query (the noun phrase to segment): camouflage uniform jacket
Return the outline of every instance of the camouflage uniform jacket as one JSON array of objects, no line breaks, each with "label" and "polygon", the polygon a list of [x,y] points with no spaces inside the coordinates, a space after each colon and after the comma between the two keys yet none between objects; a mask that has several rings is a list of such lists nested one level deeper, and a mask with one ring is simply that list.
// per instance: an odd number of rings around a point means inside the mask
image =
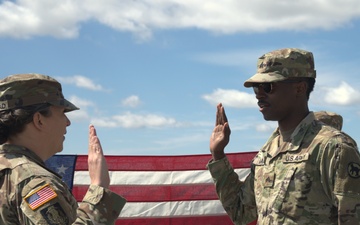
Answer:
[{"label": "camouflage uniform jacket", "polygon": [[4,144],[0,146],[0,224],[12,225],[25,224],[23,225],[36,224],[55,224],[59,225],[76,224],[113,224],[125,204],[125,199],[107,189],[94,185],[90,186],[82,202],[78,203],[68,188],[59,175],[47,169],[43,161],[35,154],[29,150],[18,146]]},{"label": "camouflage uniform jacket", "polygon": [[235,224],[247,224],[257,219],[258,224],[280,224],[331,225],[335,224],[344,225],[353,225],[360,224],[360,155],[354,140],[344,133],[315,119],[314,114],[310,113],[297,127],[291,136],[291,142],[284,142],[280,147],[278,143],[279,135],[278,129],[275,131],[253,160],[250,173],[244,181],[240,181],[226,157],[220,160],[212,161],[207,165],[214,180],[219,198],[225,210]]}]

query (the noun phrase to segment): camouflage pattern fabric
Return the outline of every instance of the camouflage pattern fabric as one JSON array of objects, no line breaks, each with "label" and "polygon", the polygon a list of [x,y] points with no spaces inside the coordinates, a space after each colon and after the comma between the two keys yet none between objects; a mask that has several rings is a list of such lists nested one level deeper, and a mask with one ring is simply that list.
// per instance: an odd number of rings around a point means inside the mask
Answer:
[{"label": "camouflage pattern fabric", "polygon": [[328,125],[332,126],[337,129],[340,130],[342,129],[343,120],[342,116],[333,112],[323,111],[316,111],[318,112],[314,112],[315,118],[320,121]]},{"label": "camouflage pattern fabric", "polygon": [[15,74],[0,80],[0,111],[31,105],[44,103],[48,103],[55,106],[64,106],[67,112],[80,109],[74,105],[70,102],[64,98],[61,85],[58,81],[54,79],[49,76],[38,74]]},{"label": "camouflage pattern fabric", "polygon": [[[90,186],[82,202],[78,204],[74,197],[68,189],[66,184],[62,181],[60,176],[46,168],[44,162],[37,156],[29,150],[18,146],[5,144],[0,146],[0,224],[13,225],[26,224],[24,225],[41,224],[54,224],[58,225],[79,224],[89,224],[104,225],[113,224],[117,218],[125,203],[125,199],[107,189],[94,185]],[[48,189],[45,194],[38,191]]]},{"label": "camouflage pattern fabric", "polygon": [[316,78],[316,72],[314,68],[314,58],[312,53],[307,51],[295,48],[286,48],[273,51],[265,54],[258,59],[257,68],[257,73],[247,80],[245,81],[244,86],[247,87],[252,87],[252,83],[259,83],[276,82],[285,80],[289,78]]},{"label": "camouflage pattern fabric", "polygon": [[246,224],[255,220],[262,225],[275,224],[332,225],[351,225],[360,224],[360,155],[355,141],[344,133],[315,119],[314,113],[310,113],[296,128],[291,136],[291,142],[285,142],[279,147],[279,131],[275,131],[253,160],[251,172],[245,181],[241,182],[226,158],[216,161],[210,161],[207,166],[215,182],[216,190],[225,210],[235,224]]}]

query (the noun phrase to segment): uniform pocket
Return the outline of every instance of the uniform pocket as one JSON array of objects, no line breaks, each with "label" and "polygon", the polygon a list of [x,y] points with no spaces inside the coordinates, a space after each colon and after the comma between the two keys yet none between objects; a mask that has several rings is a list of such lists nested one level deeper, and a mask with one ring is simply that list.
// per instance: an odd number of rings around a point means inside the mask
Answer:
[{"label": "uniform pocket", "polygon": [[294,163],[294,165],[288,169],[282,181],[277,195],[274,202],[273,207],[276,212],[284,214],[286,216],[296,219],[303,214],[304,206],[305,206],[307,201],[307,195],[310,191],[312,184],[312,179],[311,175],[304,170],[300,165],[295,165],[298,163]]},{"label": "uniform pocket", "polygon": [[292,179],[297,169],[296,167],[288,170],[284,177],[280,187],[279,188],[278,193],[274,201],[274,202],[273,206],[276,212],[280,212],[288,191],[289,186]]}]

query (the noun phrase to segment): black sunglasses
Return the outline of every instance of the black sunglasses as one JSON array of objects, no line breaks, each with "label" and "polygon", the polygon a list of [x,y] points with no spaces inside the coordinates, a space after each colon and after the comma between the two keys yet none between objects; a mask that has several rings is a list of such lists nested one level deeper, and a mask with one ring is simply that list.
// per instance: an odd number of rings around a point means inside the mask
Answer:
[{"label": "black sunglasses", "polygon": [[259,88],[260,88],[267,94],[271,94],[273,91],[273,84],[276,83],[298,83],[303,81],[305,80],[286,80],[282,81],[274,82],[256,83],[252,83],[254,84],[252,86],[255,93],[256,94],[260,93],[259,92]]},{"label": "black sunglasses", "polygon": [[259,88],[263,88],[262,89],[266,94],[268,94],[272,93],[273,89],[273,83],[254,83],[252,86],[255,93],[256,94],[260,93],[259,92]]}]

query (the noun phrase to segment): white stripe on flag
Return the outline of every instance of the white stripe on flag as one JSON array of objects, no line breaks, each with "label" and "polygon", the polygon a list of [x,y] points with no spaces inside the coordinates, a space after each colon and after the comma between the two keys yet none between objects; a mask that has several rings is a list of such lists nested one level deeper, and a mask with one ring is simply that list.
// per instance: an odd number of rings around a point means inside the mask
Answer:
[{"label": "white stripe on flag", "polygon": [[[111,181],[110,185],[160,185],[183,184],[194,184],[213,183],[209,170],[194,170],[192,171],[150,171],[110,171],[110,177]],[[76,171],[74,177],[74,185],[90,185],[90,179],[88,171]],[[239,176],[239,180],[244,180],[251,170],[247,168],[242,169],[235,169],[235,171]]]},{"label": "white stripe on flag", "polygon": [[122,211],[120,215],[121,218],[140,217],[166,217],[187,216],[222,215],[226,214],[219,200],[206,200],[204,201],[201,200],[197,201],[184,201],[162,202],[142,202],[134,203],[130,202],[126,204]]}]

